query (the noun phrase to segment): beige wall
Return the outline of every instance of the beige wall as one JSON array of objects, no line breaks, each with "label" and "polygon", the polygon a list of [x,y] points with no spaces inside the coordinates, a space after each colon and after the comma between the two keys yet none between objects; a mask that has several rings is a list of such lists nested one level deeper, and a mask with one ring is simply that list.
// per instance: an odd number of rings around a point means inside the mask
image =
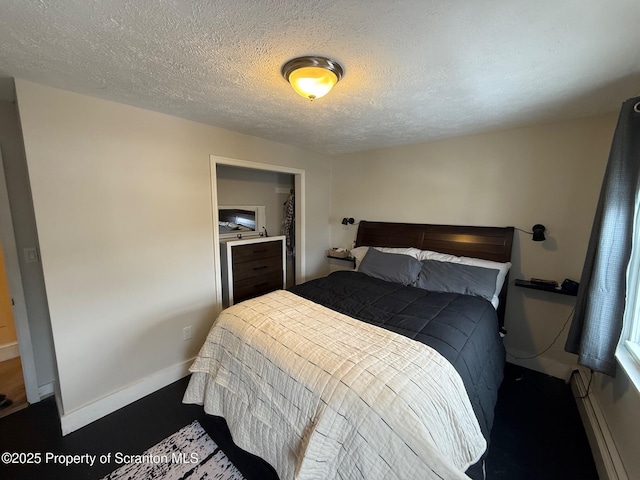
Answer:
[{"label": "beige wall", "polygon": [[[185,362],[197,353],[219,306],[214,304],[213,240],[209,159],[210,154],[302,169],[307,173],[307,277],[322,276],[328,269],[323,253],[329,243],[330,163],[326,156],[174,117],[18,80],[15,81],[28,165],[65,415],[166,369]],[[193,326],[193,340],[183,342],[182,331],[184,326]]]},{"label": "beige wall", "polygon": [[[536,277],[562,280],[566,277],[579,280],[598,195],[615,121],[614,115],[465,137],[344,156],[334,161],[332,180],[332,242],[334,246],[350,245],[357,228],[340,226],[342,216],[351,216],[355,219],[429,223],[513,226],[530,231],[533,224],[542,223],[547,227],[547,242],[532,242],[530,235],[517,231],[515,235],[510,279]],[[574,304],[574,298],[520,289],[510,285],[507,307],[506,329],[510,332],[504,341],[510,353],[521,357],[530,356],[546,347],[562,327]],[[563,351],[564,335],[562,339],[541,358],[526,364],[532,368],[549,370],[557,376],[566,376],[575,358]]]},{"label": "beige wall", "polygon": [[[564,378],[575,364],[576,356],[563,352],[567,327],[552,348],[537,358],[528,360],[513,358],[533,356],[549,346],[568,318],[575,303],[575,298],[520,289],[512,285],[515,278],[541,277],[562,281],[566,276],[579,281],[589,235],[617,116],[613,114],[579,120],[458,138],[423,144],[348,155],[334,159],[332,177],[332,246],[349,246],[353,240],[357,228],[340,226],[341,217],[351,216],[356,219],[407,222],[512,226],[528,230],[537,222],[547,226],[547,241],[535,244],[526,233],[516,232],[513,251],[506,319],[508,361]],[[599,376],[593,388],[628,472],[640,471],[637,454],[640,428],[640,397],[621,368],[615,380]]]}]

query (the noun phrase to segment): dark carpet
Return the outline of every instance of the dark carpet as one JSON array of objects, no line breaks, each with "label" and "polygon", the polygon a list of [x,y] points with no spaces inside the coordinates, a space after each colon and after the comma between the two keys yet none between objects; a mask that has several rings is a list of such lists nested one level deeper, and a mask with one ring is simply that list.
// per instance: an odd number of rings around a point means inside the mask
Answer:
[{"label": "dark carpet", "polygon": [[562,380],[507,363],[505,370],[505,377],[500,389],[486,466],[487,480],[567,480],[572,479],[597,480],[598,476],[588,442],[570,386]]},{"label": "dark carpet", "polygon": [[[109,453],[140,454],[149,448],[196,419],[248,480],[268,480],[277,478],[272,468],[260,459],[235,447],[229,435],[224,420],[204,414],[201,407],[181,404],[181,399],[188,381],[187,377],[64,437],[61,434],[55,401],[48,399],[0,420],[0,453],[13,452],[20,454],[39,453],[105,455]],[[598,478],[582,424],[569,386],[562,381],[533,371],[507,364],[504,381],[500,389],[489,454],[486,462],[487,480],[530,480],[576,479],[589,480]],[[0,463],[0,479],[40,478],[45,479],[99,479],[120,466],[112,461],[89,466],[86,462],[68,466],[46,462],[21,465]]]}]

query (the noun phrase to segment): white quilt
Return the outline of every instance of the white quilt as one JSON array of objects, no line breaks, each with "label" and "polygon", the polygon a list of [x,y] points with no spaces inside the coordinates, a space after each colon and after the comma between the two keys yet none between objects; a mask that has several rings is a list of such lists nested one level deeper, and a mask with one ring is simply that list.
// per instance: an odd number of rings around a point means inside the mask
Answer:
[{"label": "white quilt", "polygon": [[277,291],[227,308],[215,322],[196,360],[190,369],[193,374],[183,402],[203,404],[207,413],[224,417],[238,446],[265,459],[275,468],[281,480],[386,479],[467,479],[463,472],[484,453],[486,445],[461,379],[452,366],[433,349],[403,336],[356,320],[285,291]]}]

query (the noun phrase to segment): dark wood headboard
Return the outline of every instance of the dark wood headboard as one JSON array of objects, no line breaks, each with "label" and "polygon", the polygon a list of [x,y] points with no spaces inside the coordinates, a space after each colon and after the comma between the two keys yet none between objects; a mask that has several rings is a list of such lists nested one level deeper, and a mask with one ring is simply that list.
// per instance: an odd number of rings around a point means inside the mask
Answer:
[{"label": "dark wood headboard", "polygon": [[[355,246],[401,247],[413,247],[423,250],[429,250],[461,256],[478,258],[500,262],[511,262],[511,255],[514,227],[495,227],[419,224],[360,221]],[[508,275],[499,296],[500,303],[497,311],[501,327],[504,323],[508,281]]]}]

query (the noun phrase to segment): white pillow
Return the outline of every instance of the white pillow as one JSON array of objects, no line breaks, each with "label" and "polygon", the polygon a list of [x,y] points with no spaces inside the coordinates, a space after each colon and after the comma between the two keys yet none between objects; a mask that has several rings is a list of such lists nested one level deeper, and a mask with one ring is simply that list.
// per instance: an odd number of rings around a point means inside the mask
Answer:
[{"label": "white pillow", "polygon": [[[373,247],[377,250],[386,253],[390,253],[403,254],[408,255],[414,258],[418,259],[418,255],[421,255],[421,250],[411,247]],[[366,246],[362,246],[353,249],[350,251],[352,256],[355,258],[355,271],[359,270],[360,263],[366,254],[370,247]]]},{"label": "white pillow", "polygon": [[509,261],[504,263],[469,257],[463,257],[431,251],[423,250],[418,255],[418,260],[434,260],[444,262],[456,263],[498,270],[498,274],[496,280],[496,288],[491,301],[492,305],[497,309],[499,304],[499,300],[498,296],[501,291],[507,275],[512,264]]}]

